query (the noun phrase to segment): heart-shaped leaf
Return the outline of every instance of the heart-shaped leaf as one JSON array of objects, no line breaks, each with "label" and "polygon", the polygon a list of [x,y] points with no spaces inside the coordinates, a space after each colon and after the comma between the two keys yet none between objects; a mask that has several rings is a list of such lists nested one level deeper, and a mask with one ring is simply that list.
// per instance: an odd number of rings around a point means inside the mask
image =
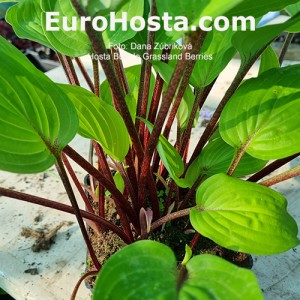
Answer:
[{"label": "heart-shaped leaf", "polygon": [[102,268],[98,276],[93,296],[93,300],[108,299],[112,300],[127,299],[134,299],[138,300],[143,299],[161,299],[170,300],[176,299],[176,259],[171,249],[164,245],[153,241],[140,241],[132,244],[120,250],[107,261]]},{"label": "heart-shaped leaf", "polygon": [[0,134],[1,138],[0,149],[0,169],[20,173],[31,173],[40,172],[45,170],[54,164],[56,158],[62,150],[73,138],[77,132],[78,124],[78,120],[75,108],[64,93],[47,77],[33,66],[23,54],[1,37],[0,38],[0,78],[1,82],[0,87]]},{"label": "heart-shaped leaf", "polygon": [[283,68],[273,69],[263,73],[257,78],[245,81],[230,100],[223,111],[220,121],[220,133],[222,137],[227,143],[236,148],[240,149],[257,158],[268,160],[284,158],[294,154],[300,152],[300,120],[299,116],[300,106],[300,84],[298,78],[300,75],[300,65],[295,65]]},{"label": "heart-shaped leaf", "polygon": [[198,189],[196,197],[197,208],[193,209],[190,214],[190,219],[193,226],[198,232],[214,241],[218,244],[229,249],[249,253],[265,255],[280,253],[288,250],[298,245],[299,241],[297,238],[298,229],[295,220],[287,213],[287,201],[282,195],[275,191],[264,186],[228,176],[224,174],[217,174],[206,180]]},{"label": "heart-shaped leaf", "polygon": [[263,296],[260,288],[254,274],[250,271],[236,266],[219,257],[207,254],[194,256],[188,263],[186,267],[187,268],[188,278],[183,285],[178,296],[180,300],[192,300],[196,299],[207,300],[234,300],[232,299],[239,300],[262,300]]},{"label": "heart-shaped leaf", "polygon": [[59,85],[63,92],[68,95],[70,99],[76,107],[79,118],[79,129],[78,133],[84,137],[98,141],[108,155],[109,155],[118,161],[124,161],[129,149],[130,138],[123,119],[113,106],[109,105],[90,92],[80,87],[68,85]]},{"label": "heart-shaped leaf", "polygon": [[262,294],[254,274],[249,270],[240,268],[218,257],[210,255],[201,255],[194,257],[186,263],[186,268],[182,267],[181,271],[177,271],[177,264],[175,256],[170,248],[162,244],[148,240],[144,240],[132,244],[122,249],[112,256],[104,265],[99,273],[93,295],[93,300],[107,299],[114,300],[124,299],[133,300],[147,299],[148,300],[172,300],[176,299],[183,300],[201,299],[202,300],[226,300],[250,300],[254,299],[259,300],[263,299]]}]

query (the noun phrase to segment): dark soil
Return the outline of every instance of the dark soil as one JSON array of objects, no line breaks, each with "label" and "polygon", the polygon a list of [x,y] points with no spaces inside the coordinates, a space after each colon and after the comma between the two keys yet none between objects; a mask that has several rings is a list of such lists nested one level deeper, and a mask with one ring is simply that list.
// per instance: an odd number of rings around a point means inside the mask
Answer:
[{"label": "dark soil", "polygon": [[[163,232],[159,231],[153,233],[150,237],[150,239],[156,240],[169,246],[174,252],[179,263],[182,261],[185,255],[185,245],[189,245],[194,236],[196,232],[191,229],[185,229],[184,223],[181,219],[181,222],[177,222],[171,226],[167,226]],[[230,262],[241,267],[251,268],[253,264],[252,257],[247,254],[230,250],[222,247],[211,240],[205,237],[201,236],[197,245],[193,251],[193,255],[202,254],[210,254],[215,255],[221,257]]]},{"label": "dark soil", "polygon": [[[161,228],[150,234],[149,239],[158,241],[168,246],[173,250],[178,261],[178,263],[184,259],[185,253],[185,245],[189,245],[194,237],[195,233],[189,222],[189,218],[187,217],[167,223],[163,231],[162,232]],[[218,245],[208,238],[201,236],[197,245],[193,251],[193,255],[202,254],[211,254],[221,257],[230,262],[241,267],[252,268],[253,263],[251,255],[226,249]],[[125,246],[125,243],[116,235],[110,231],[103,230],[99,236],[92,228],[88,227],[87,229],[94,249],[101,265],[105,263],[105,261],[120,249]],[[106,208],[106,219],[118,226],[120,225],[119,217],[111,202]],[[88,255],[86,272],[95,270],[94,264]],[[95,282],[95,276],[85,280],[88,287],[92,288]],[[91,204],[96,212],[98,209],[98,205],[91,200]]]},{"label": "dark soil", "polygon": [[[178,261],[181,262],[185,255],[185,245],[190,243],[194,236],[195,232],[191,229],[186,229],[185,227],[184,219],[180,222],[175,222],[172,226],[168,223],[164,230],[164,231],[159,230],[153,233],[149,237],[149,239],[158,241],[170,247],[174,252]],[[247,268],[251,268],[253,264],[252,257],[247,254],[226,249],[218,245],[208,238],[201,236],[197,245],[193,252],[194,255],[201,254],[212,254],[221,257],[230,262],[241,267]],[[112,255],[126,245],[124,243],[120,238],[110,231],[102,231],[101,236],[96,234],[93,229],[88,228],[88,232],[90,236],[93,247],[96,251],[96,254],[101,265]],[[94,266],[90,258],[88,256],[87,263],[87,272],[95,269]],[[87,286],[92,288],[95,282],[95,278],[93,277],[87,280]],[[110,214],[110,218],[114,221],[118,221],[116,212],[112,210],[114,214]]]}]

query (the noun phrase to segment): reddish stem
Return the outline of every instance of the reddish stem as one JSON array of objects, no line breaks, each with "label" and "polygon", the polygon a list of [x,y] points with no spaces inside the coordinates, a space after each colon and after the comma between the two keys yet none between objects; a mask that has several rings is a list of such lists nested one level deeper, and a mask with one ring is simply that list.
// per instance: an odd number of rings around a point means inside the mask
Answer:
[{"label": "reddish stem", "polygon": [[290,156],[290,157],[274,161],[274,162],[268,165],[263,169],[249,178],[248,181],[255,182],[256,182],[268,175],[274,171],[278,169],[284,165],[288,163],[299,156],[300,154],[300,153],[297,153],[297,154]]},{"label": "reddish stem", "polygon": [[62,54],[58,53],[58,57],[64,69],[66,75],[68,79],[70,84],[73,85],[80,86],[80,85],[75,69],[71,58]]},{"label": "reddish stem", "polygon": [[195,234],[190,244],[191,251],[192,249],[193,251],[196,247],[199,241],[200,237],[201,237],[199,233],[195,233]]},{"label": "reddish stem", "polygon": [[91,175],[96,179],[113,195],[116,204],[117,202],[126,213],[135,227],[137,231],[139,226],[138,219],[138,217],[133,209],[123,195],[117,188],[114,183],[113,183],[109,180],[98,170],[91,165],[81,156],[73,149],[69,146],[64,147],[64,153],[65,153],[73,160]]},{"label": "reddish stem", "polygon": [[[72,207],[58,202],[43,198],[19,192],[6,189],[0,187],[0,195],[5,197],[12,198],[26,202],[39,205],[74,215],[75,213]],[[129,244],[133,242],[123,231],[113,224],[106,220],[94,214],[92,214],[83,210],[80,210],[80,213],[84,219],[87,219],[99,224],[105,229],[110,230],[119,236],[125,243]]]},{"label": "reddish stem", "polygon": [[80,286],[82,282],[88,278],[92,277],[97,276],[97,274],[100,272],[95,270],[96,271],[91,271],[83,275],[79,280],[74,288],[74,289],[71,296],[70,300],[75,300],[76,298],[77,293]]},{"label": "reddish stem", "polygon": [[101,267],[101,266],[96,255],[87,232],[78,204],[71,185],[61,157],[60,158],[57,154],[56,160],[57,158],[56,167],[59,174],[66,191],[69,199],[73,208],[77,221],[89,252],[91,258],[95,266],[98,271]]},{"label": "reddish stem", "polygon": [[79,68],[87,83],[90,89],[94,94],[95,92],[95,88],[93,83],[91,79],[82,62],[80,58],[79,57],[75,57],[75,60]]}]

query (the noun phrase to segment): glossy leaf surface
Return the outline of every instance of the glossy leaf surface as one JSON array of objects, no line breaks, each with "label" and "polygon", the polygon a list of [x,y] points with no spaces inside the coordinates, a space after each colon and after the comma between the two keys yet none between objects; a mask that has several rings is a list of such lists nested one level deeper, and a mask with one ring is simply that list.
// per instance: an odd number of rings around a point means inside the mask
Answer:
[{"label": "glossy leaf surface", "polygon": [[75,108],[64,93],[47,77],[33,66],[23,54],[1,37],[0,38],[0,78],[1,82],[0,87],[0,134],[1,138],[0,149],[0,168],[3,170],[20,173],[34,173],[44,171],[55,163],[57,157],[62,150],[73,138],[77,132],[78,124],[78,120]]},{"label": "glossy leaf surface", "polygon": [[223,70],[234,56],[236,52],[232,45],[231,40],[235,32],[229,31],[223,32],[213,31],[209,32],[206,38],[203,46],[200,52],[203,54],[202,59],[197,60],[191,77],[190,82],[193,86],[197,88],[201,88],[206,86],[213,82]]},{"label": "glossy leaf surface", "polygon": [[236,148],[240,149],[257,158],[268,160],[284,158],[294,154],[300,151],[300,120],[299,116],[300,106],[300,84],[298,79],[300,75],[300,65],[296,65],[283,68],[273,69],[263,73],[257,78],[248,80],[244,82],[228,103],[222,113],[220,121],[220,133],[222,137],[227,143]]},{"label": "glossy leaf surface", "polygon": [[[177,151],[176,150],[165,137],[161,135],[159,138],[159,141],[157,145],[157,150],[162,161],[165,167],[168,171],[169,172],[169,176],[175,181],[178,186],[183,187],[188,187],[188,186],[184,179],[180,179],[179,177],[183,174],[184,170],[184,165],[181,157]],[[142,121],[147,125],[150,132],[152,131],[153,127],[153,125],[149,122],[143,119]]]},{"label": "glossy leaf surface", "polygon": [[68,85],[60,85],[61,89],[67,94],[75,106],[79,117],[79,131],[78,133],[84,137],[98,141],[108,155],[112,156],[115,160],[124,161],[129,149],[129,135],[123,120],[118,112],[114,108],[113,106],[107,104],[90,92],[80,87]]},{"label": "glossy leaf surface", "polygon": [[203,299],[226,300],[262,300],[262,295],[259,286],[252,272],[238,267],[218,257],[206,254],[197,256],[188,261],[186,265],[186,277],[181,277],[177,268],[177,263],[174,255],[170,248],[162,244],[148,240],[144,240],[132,244],[122,249],[115,254],[105,263],[98,276],[93,296],[93,300],[100,300],[104,299],[117,300],[121,299],[134,300],[146,299],[149,300],[172,300],[176,299],[183,300]]},{"label": "glossy leaf surface", "polygon": [[[53,47],[59,52],[72,57],[82,56],[88,54],[92,52],[92,48],[91,43],[85,31],[80,31],[80,20],[76,11],[73,7],[70,0],[50,0],[46,1],[41,1],[41,5],[43,12],[41,16],[41,25],[43,29],[44,34]],[[60,29],[57,31],[51,31],[47,30],[46,25],[46,12],[59,12],[60,15],[54,17],[60,21],[52,25],[53,27],[57,27]],[[62,24],[62,17],[68,17],[68,26],[71,27],[71,18],[75,16],[77,21],[76,23],[77,29],[75,32],[73,29],[70,31],[64,30]]]},{"label": "glossy leaf surface", "polygon": [[[185,179],[189,183],[190,187],[200,175],[207,176],[211,176],[220,173],[226,173],[231,165],[235,153],[235,149],[223,141],[222,138],[218,137],[207,144],[204,148],[201,153],[196,160],[192,163],[187,172]],[[245,154],[238,166],[233,175],[237,177],[243,176],[255,173],[259,171],[266,165],[267,161],[260,160]]]},{"label": "glossy leaf surface", "polygon": [[269,46],[264,52],[261,57],[260,67],[259,70],[259,75],[266,71],[267,71],[273,68],[279,68],[280,66],[278,57],[272,46]]},{"label": "glossy leaf surface", "polygon": [[300,19],[300,15],[298,14],[292,18],[284,23],[276,25],[271,25],[259,28],[254,31],[240,32],[236,32],[232,39],[232,44],[240,54],[242,62],[244,65],[252,61],[257,55],[261,53],[266,46],[285,30],[294,25],[299,23]]},{"label": "glossy leaf surface", "polygon": [[190,216],[191,223],[196,230],[203,235],[213,240],[218,244],[229,249],[242,252],[265,255],[280,253],[288,250],[298,245],[299,241],[297,238],[298,229],[295,220],[287,213],[287,201],[282,195],[275,191],[264,186],[228,176],[224,174],[219,174],[211,177],[204,182],[197,191],[196,200],[197,208],[192,210]]},{"label": "glossy leaf surface", "polygon": [[11,24],[17,36],[21,38],[25,38],[30,40],[35,41],[51,48],[53,47],[45,35],[41,25],[41,18],[42,10],[40,6],[40,2],[35,0],[28,0],[24,1],[21,1],[17,4],[13,6],[7,11],[6,18],[7,22]]},{"label": "glossy leaf surface", "polygon": [[179,296],[179,300],[193,300],[197,299],[206,300],[254,300],[262,300],[263,298],[260,288],[254,274],[249,270],[242,268],[236,266],[219,257],[207,254],[203,254],[194,257],[188,262],[187,266],[188,278],[180,291]]},{"label": "glossy leaf surface", "polygon": [[176,260],[174,255],[170,248],[157,242],[149,241],[140,241],[132,244],[120,250],[108,260],[101,270],[97,280],[95,290],[93,296],[94,300],[108,299],[113,300],[126,299],[130,300],[151,299],[160,299],[171,300],[176,299]]}]

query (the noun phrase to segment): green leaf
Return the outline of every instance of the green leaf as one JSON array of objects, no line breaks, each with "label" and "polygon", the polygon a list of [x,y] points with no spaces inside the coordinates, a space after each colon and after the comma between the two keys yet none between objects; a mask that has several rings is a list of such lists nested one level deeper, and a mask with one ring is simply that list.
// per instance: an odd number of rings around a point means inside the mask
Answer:
[{"label": "green leaf", "polygon": [[[242,62],[242,65],[246,65],[258,56],[268,44],[284,31],[295,24],[299,23],[300,19],[300,14],[298,14],[284,23],[276,25],[272,25],[259,28],[256,29],[256,31],[238,32],[233,36],[232,41],[233,46],[237,49],[240,54]],[[264,2],[260,1],[261,4],[263,5]],[[253,4],[249,5],[252,7]]]},{"label": "green leaf", "polygon": [[1,138],[0,149],[0,169],[12,172],[23,173],[34,173],[44,171],[55,163],[57,157],[62,150],[73,138],[77,132],[78,124],[78,120],[75,108],[63,92],[47,77],[30,63],[24,55],[4,39],[0,36],[0,79],[1,83],[0,88],[0,134]]},{"label": "green leaf", "polygon": [[176,299],[176,258],[170,248],[162,244],[152,241],[144,240],[132,244],[120,250],[109,259],[104,265],[99,273],[93,295],[94,300],[106,299],[113,300],[118,300],[122,299],[135,300],[145,299],[150,300],[158,299],[171,300]]},{"label": "green leaf", "polygon": [[[146,52],[145,47],[147,47],[148,43],[147,39],[148,35],[148,31],[146,27],[143,31],[136,32],[136,33],[133,38],[130,39],[122,43],[122,49],[132,54],[142,57],[145,52]],[[172,40],[172,37],[168,37],[163,27],[163,23],[164,22],[160,21],[161,29],[155,32],[155,45],[159,45],[165,47],[165,45],[171,44]],[[147,0],[143,0],[144,4],[144,12],[143,17],[146,21],[149,17],[150,11],[149,1]],[[154,48],[154,53],[156,54],[157,53],[161,54],[162,50]]]},{"label": "green leaf", "polygon": [[[151,300],[172,300],[176,299],[183,300],[201,299],[202,300],[251,300],[253,299],[258,300],[263,299],[261,291],[254,275],[251,271],[236,266],[218,257],[205,254],[194,257],[186,264],[186,268],[178,272],[176,258],[170,248],[162,244],[148,240],[143,240],[132,244],[122,249],[112,256],[104,265],[99,273],[93,295],[93,300],[100,300],[104,299],[117,300],[121,299],[136,300],[144,299]],[[184,278],[179,274],[186,271]]]},{"label": "green leaf", "polygon": [[117,171],[113,178],[116,185],[116,186],[121,193],[123,193],[125,188],[125,184],[123,179],[120,173],[118,172]]},{"label": "green leaf", "polygon": [[[163,135],[160,135],[158,144],[157,145],[157,150],[162,161],[165,167],[168,171],[169,172],[169,176],[175,181],[177,185],[184,188],[188,187],[188,186],[184,179],[180,179],[180,176],[183,174],[184,170],[184,164],[181,157],[177,151],[176,150]],[[152,132],[153,126],[150,122],[144,119],[140,118],[147,126],[150,132]]]},{"label": "green leaf", "polygon": [[300,65],[289,66],[289,67],[274,69],[265,72],[256,78],[245,81],[240,87],[225,107],[221,116],[220,123],[220,133],[222,137],[227,143],[236,148],[245,151],[252,156],[261,159],[269,160],[287,157],[296,153],[300,152],[300,120],[299,116],[300,106],[300,84],[298,79],[300,75]]},{"label": "green leaf", "polygon": [[43,30],[41,26],[41,16],[42,10],[39,1],[33,0],[28,0],[24,1],[21,1],[17,4],[13,6],[7,11],[6,16],[6,21],[11,24],[17,36],[21,38],[25,38],[39,43],[48,47],[53,48],[53,47],[45,35]]},{"label": "green leaf", "polygon": [[214,18],[223,15],[238,4],[244,1],[242,0],[224,0],[221,2],[218,0],[211,0],[206,6],[202,13],[201,12],[201,16],[210,16]]},{"label": "green leaf", "polygon": [[201,50],[205,55],[203,59],[197,60],[192,75],[190,79],[190,83],[196,88],[201,88],[206,86],[213,82],[224,69],[228,64],[235,54],[236,50],[232,47],[231,40],[232,36],[234,35],[234,31],[219,32],[215,30],[208,33],[203,46]]},{"label": "green leaf", "polygon": [[[223,141],[222,138],[218,137],[207,144],[204,148],[201,153],[188,169],[185,179],[191,187],[200,175],[211,176],[220,173],[226,173],[231,164],[235,154],[235,149]],[[242,159],[238,166],[233,175],[237,177],[243,176],[255,173],[259,171],[266,165],[267,161],[260,160],[252,157],[249,155],[245,154]]]},{"label": "green leaf", "polygon": [[[122,13],[125,12],[127,13],[127,18],[128,20],[127,25],[127,29],[125,32],[122,28],[122,24],[116,24],[116,29],[113,31],[108,28],[103,33],[103,37],[105,42],[109,47],[109,48],[115,45],[118,45],[134,37],[137,33],[137,31],[132,30],[129,23],[132,18],[138,16],[143,17],[144,11],[144,1],[136,0],[130,0],[116,13],[116,17],[117,19],[122,17]],[[109,16],[107,16],[108,21],[110,20]],[[103,15],[100,11],[99,15]]]},{"label": "green leaf", "polygon": [[171,1],[157,0],[156,3],[157,3],[157,7],[158,15],[163,16],[165,12],[168,12],[169,16],[172,16],[172,20],[168,23],[172,26],[171,27],[178,21],[175,21],[175,17],[182,16],[186,17],[189,21],[189,25],[191,25],[195,20],[199,19],[200,14],[209,2],[209,0],[204,0],[200,1],[196,0],[184,1],[185,0]]},{"label": "green leaf", "polygon": [[229,249],[249,253],[265,255],[280,253],[288,250],[298,245],[299,241],[297,238],[298,229],[295,220],[287,213],[287,201],[281,194],[269,188],[258,184],[245,181],[222,174],[218,174],[206,180],[197,191],[196,198],[197,207],[191,211],[190,218],[192,225],[198,232],[214,241],[218,244]]},{"label": "green leaf", "polygon": [[187,244],[185,247],[185,254],[184,258],[182,262],[182,266],[185,266],[191,258],[192,256],[192,250]]},{"label": "green leaf", "polygon": [[187,264],[188,278],[181,288],[179,295],[179,300],[194,300],[192,299],[211,300],[259,300],[263,299],[262,293],[254,274],[249,270],[242,268],[236,266],[219,257],[207,254],[194,256]]},{"label": "green leaf", "polygon": [[300,4],[298,0],[297,3],[290,5],[285,8],[285,11],[291,16],[293,16],[297,14],[300,10]]},{"label": "green leaf", "polygon": [[277,55],[272,46],[269,46],[264,52],[261,57],[260,67],[259,71],[259,75],[266,71],[267,71],[273,68],[279,68],[280,66],[279,61]]},{"label": "green leaf", "polygon": [[[178,123],[181,129],[185,129],[187,127],[192,110],[195,99],[195,96],[191,87],[187,86],[186,90],[183,97],[177,112],[177,117]],[[170,62],[170,65],[160,61],[152,61],[152,64],[156,72],[161,76],[164,81],[168,85],[171,79],[171,77],[174,71],[175,65]],[[197,123],[198,117],[196,121]]]},{"label": "green leaf", "polygon": [[114,12],[118,11],[121,7],[129,1],[130,0],[88,0],[90,1],[84,0],[80,0],[81,3],[83,7],[87,10],[88,14],[88,15],[93,16],[96,14],[103,15],[103,16],[109,13],[110,12]]},{"label": "green leaf", "polygon": [[[74,57],[81,56],[88,54],[92,52],[92,46],[90,41],[85,31],[80,31],[80,24],[81,22],[76,11],[73,7],[70,0],[49,0],[47,1],[41,1],[41,6],[43,11],[41,15],[41,22],[40,26],[42,26],[45,36],[51,44],[54,49],[63,54]],[[57,31],[51,31],[47,30],[46,23],[46,12],[57,12],[61,14],[54,18],[59,20],[59,22],[51,25],[54,27],[58,27],[60,29]],[[68,17],[68,26],[71,26],[71,19],[73,16],[77,17],[77,22],[76,22],[78,30],[74,31],[67,31],[63,29],[62,22],[62,17]]]},{"label": "green leaf", "polygon": [[67,94],[75,106],[79,117],[79,131],[78,133],[84,137],[98,141],[108,155],[109,155],[118,161],[124,161],[129,149],[129,135],[123,120],[119,113],[115,110],[113,106],[107,104],[90,92],[80,87],[68,85],[59,85],[62,90]]},{"label": "green leaf", "polygon": [[[129,87],[130,93],[126,95],[126,102],[133,120],[135,121],[136,115],[136,111],[138,96],[138,92],[140,81],[141,65],[136,65],[126,68],[125,67],[125,72]],[[109,105],[113,105],[112,100],[111,90],[109,84],[106,79],[101,85],[100,89],[101,91],[101,96],[104,101]],[[153,74],[151,76],[149,95],[148,104],[148,111],[149,109],[149,104],[152,97],[153,92],[155,83],[155,78]]]},{"label": "green leaf", "polygon": [[299,1],[300,0],[267,0],[263,1],[257,0],[242,0],[244,1],[239,1],[240,3],[238,4],[225,14],[225,15],[229,17],[236,16],[254,16],[255,18],[260,17],[271,11],[279,11],[283,9],[287,6],[291,4],[293,4]]}]

